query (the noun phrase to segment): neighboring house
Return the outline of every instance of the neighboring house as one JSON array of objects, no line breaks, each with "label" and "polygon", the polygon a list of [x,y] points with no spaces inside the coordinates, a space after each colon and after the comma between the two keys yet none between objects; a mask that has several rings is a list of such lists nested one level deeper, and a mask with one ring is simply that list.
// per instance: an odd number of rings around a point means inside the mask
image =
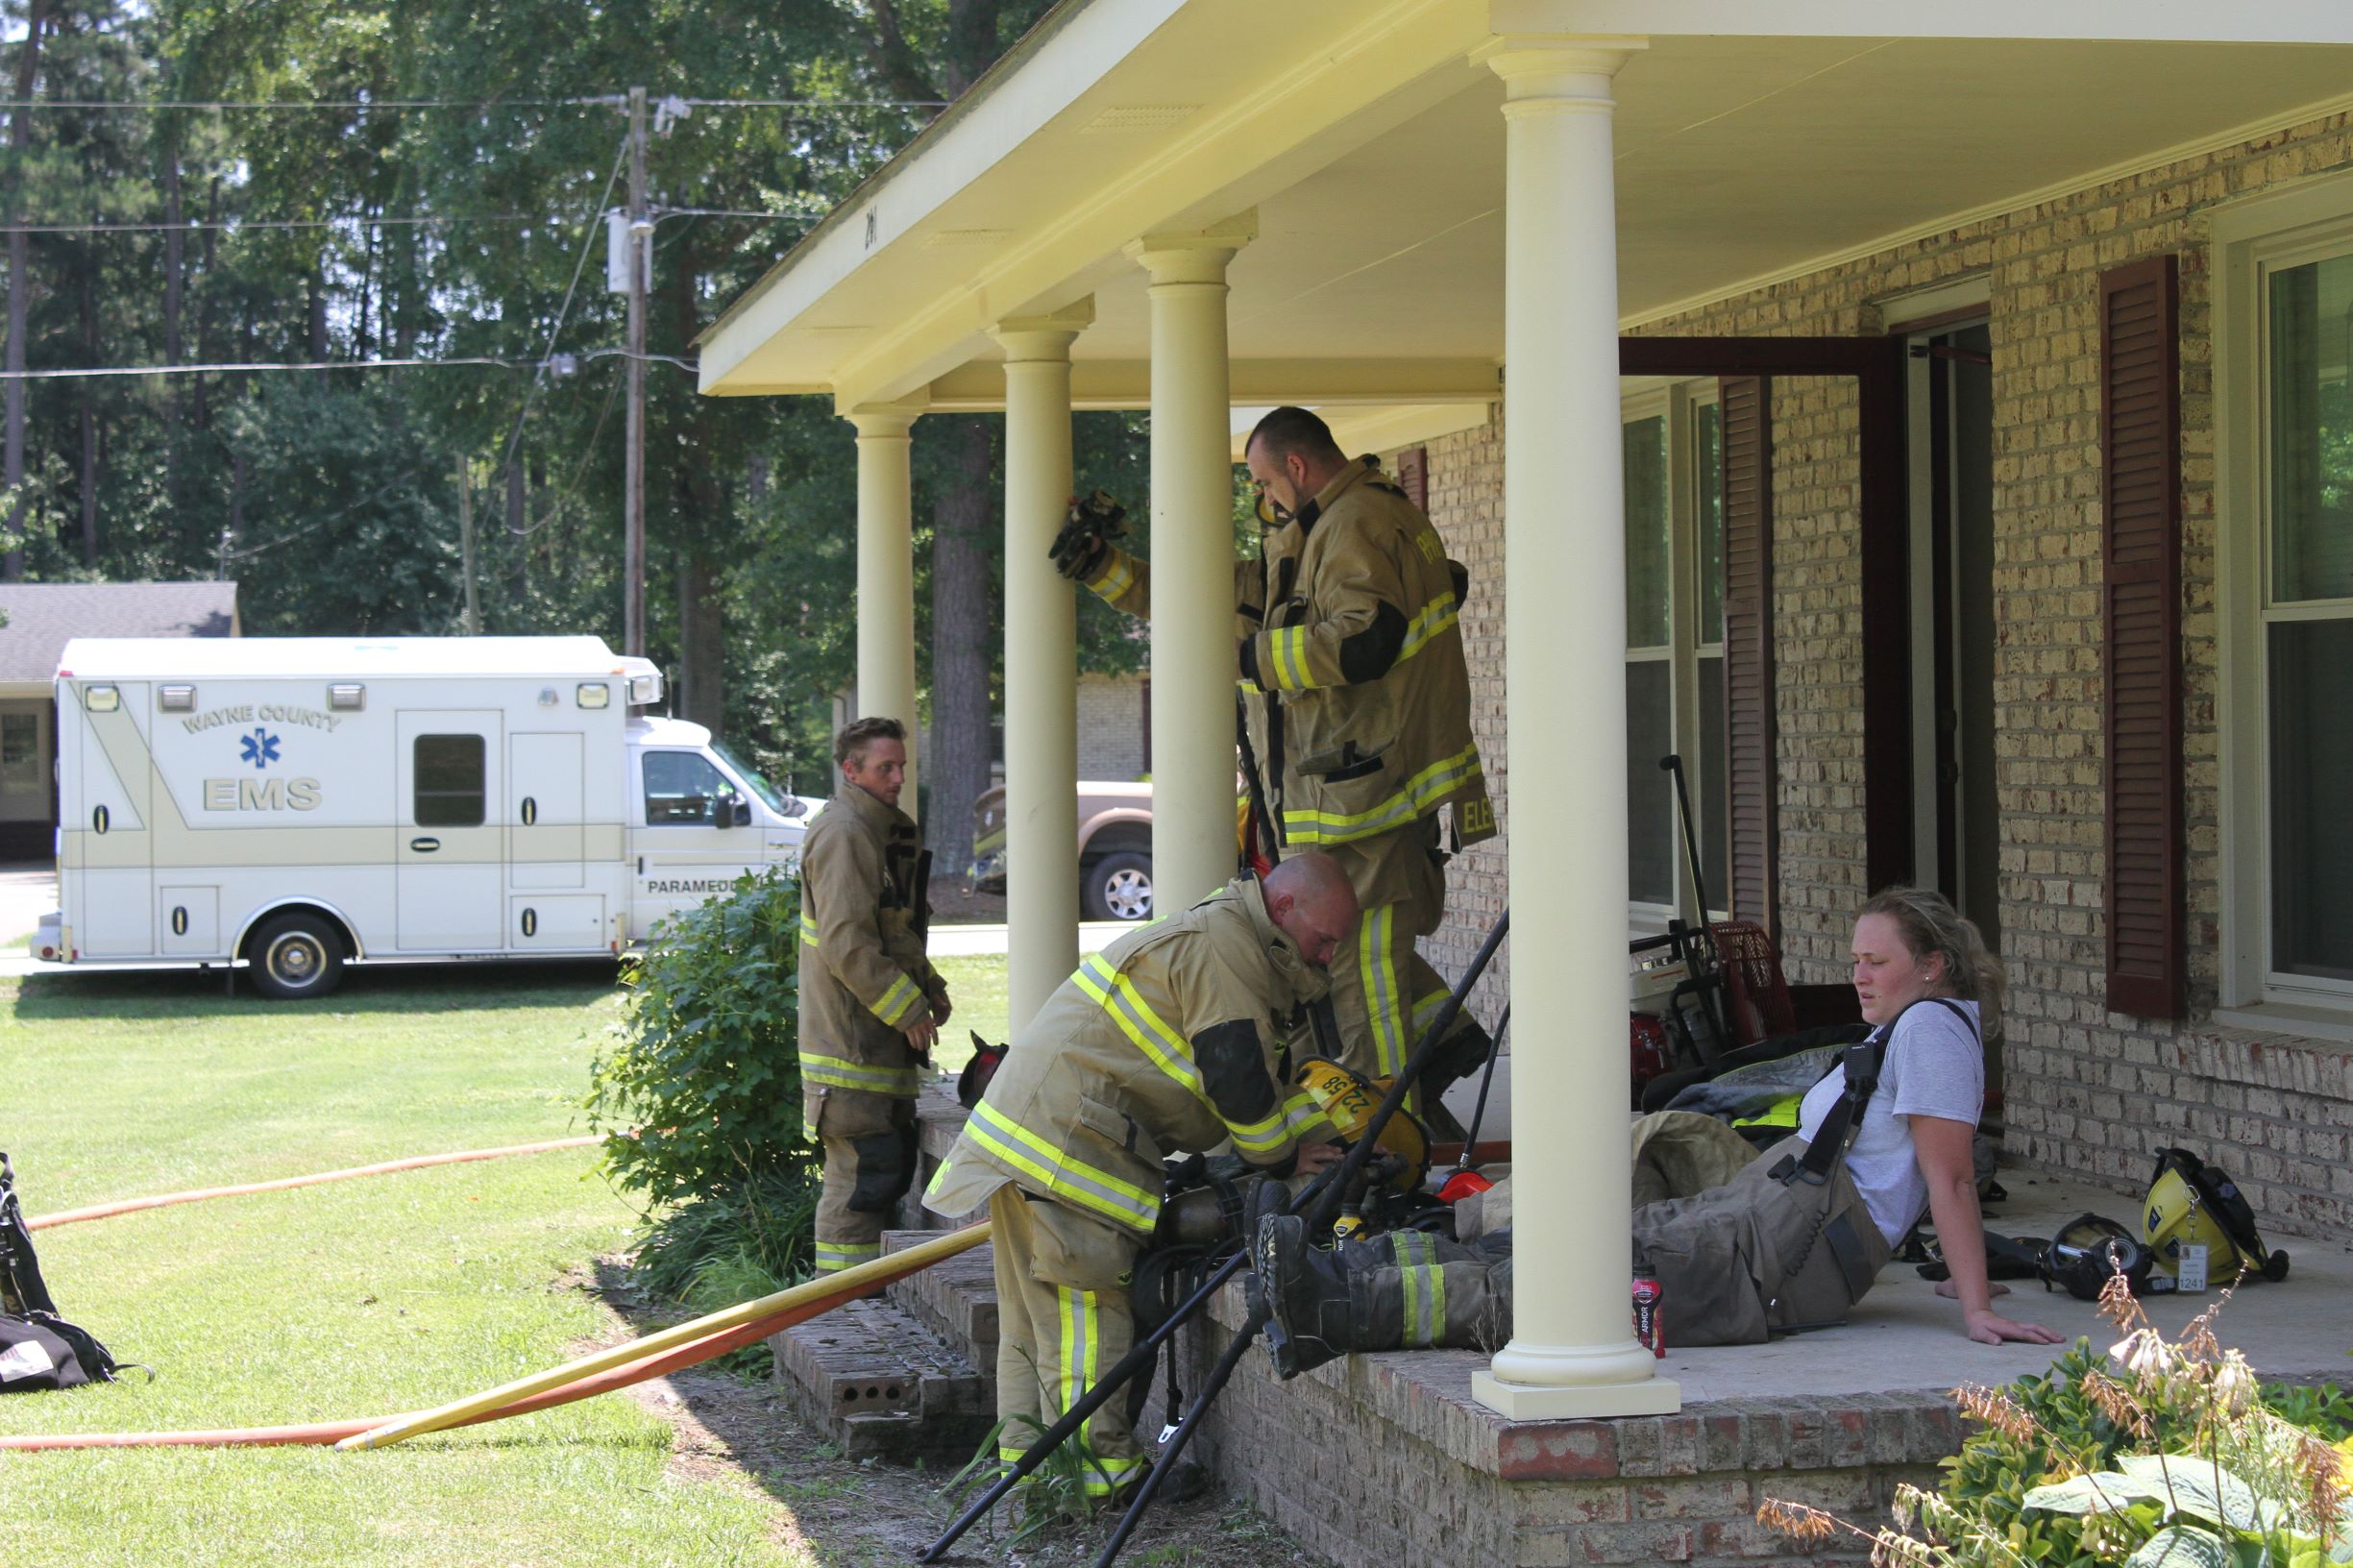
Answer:
[{"label": "neighboring house", "polygon": [[[1323,404],[1347,451],[1385,453],[1472,577],[1462,610],[1478,737],[1507,833],[1456,861],[1434,958],[1458,968],[1511,894],[1520,1179],[1599,1204],[1521,1241],[1516,1335],[1477,1397],[1516,1418],[1657,1410],[1665,1398],[1599,1329],[1624,1311],[1622,1279],[1588,1266],[1597,1237],[1623,1235],[1623,1058],[1594,1046],[1624,1026],[1624,959],[1599,938],[1693,904],[1661,753],[1685,757],[1711,903],[1777,932],[1794,981],[1840,980],[1852,912],[1869,891],[1900,880],[1943,887],[1998,942],[2012,989],[1996,1054],[2007,1158],[2139,1194],[2155,1146],[2179,1139],[2227,1164],[2269,1228],[2353,1242],[2347,1125],[2353,1125],[2353,729],[2337,688],[2353,631],[2353,12],[2298,5],[1758,5],[1747,0],[1377,0],[1268,8],[1229,0],[1068,0],[724,316],[701,345],[706,391],[827,394],[859,430],[865,547],[904,550],[904,434],[927,410],[1007,410],[1009,635],[1018,646],[1056,605],[1039,557],[1069,407],[1151,408],[1155,519],[1212,515],[1231,484],[1221,435],[1238,407]],[[1153,530],[1157,869],[1172,903],[1209,885],[1232,719],[1222,536]],[[1050,799],[1067,764],[1044,723],[1010,782]],[[912,608],[861,600],[861,619],[895,640]],[[1069,688],[1009,680],[1009,700],[1061,707]]]},{"label": "neighboring house", "polygon": [[54,678],[64,644],[74,637],[224,637],[240,635],[234,582],[203,581],[186,583],[56,584],[0,584],[0,860],[45,859],[53,855],[56,829]]},{"label": "neighboring house", "polygon": [[1140,674],[1110,675],[1090,674],[1080,676],[1077,691],[1078,777],[1092,780],[1136,781],[1151,769],[1148,720],[1148,680]]}]

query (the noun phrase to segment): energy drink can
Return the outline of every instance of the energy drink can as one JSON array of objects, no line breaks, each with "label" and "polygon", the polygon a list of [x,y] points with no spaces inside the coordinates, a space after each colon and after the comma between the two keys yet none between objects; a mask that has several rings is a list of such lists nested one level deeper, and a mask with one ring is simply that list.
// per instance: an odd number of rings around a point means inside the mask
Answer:
[{"label": "energy drink can", "polygon": [[1657,1358],[1663,1359],[1665,1348],[1661,1304],[1664,1291],[1656,1276],[1645,1273],[1635,1276],[1631,1282],[1632,1319],[1635,1337]]}]

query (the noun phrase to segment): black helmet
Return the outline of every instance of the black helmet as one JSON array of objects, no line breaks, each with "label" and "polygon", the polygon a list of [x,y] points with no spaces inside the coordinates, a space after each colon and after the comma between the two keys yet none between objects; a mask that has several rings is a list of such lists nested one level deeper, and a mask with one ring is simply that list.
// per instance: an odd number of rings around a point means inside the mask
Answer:
[{"label": "black helmet", "polygon": [[2044,1251],[2040,1271],[2047,1288],[2054,1284],[2064,1286],[2075,1299],[2096,1301],[2111,1277],[2123,1274],[2134,1296],[2145,1292],[2150,1269],[2149,1254],[2122,1224],[2088,1212],[2063,1227]]}]

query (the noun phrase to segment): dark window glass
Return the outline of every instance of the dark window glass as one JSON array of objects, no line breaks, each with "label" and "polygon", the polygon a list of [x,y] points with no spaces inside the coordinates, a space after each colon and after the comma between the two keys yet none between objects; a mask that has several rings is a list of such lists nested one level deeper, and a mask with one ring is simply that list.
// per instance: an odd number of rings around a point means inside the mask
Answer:
[{"label": "dark window glass", "polygon": [[1626,667],[1628,712],[1628,796],[1630,812],[1629,896],[1635,901],[1673,907],[1676,888],[1676,831],[1672,777],[1658,767],[1659,759],[1673,750],[1672,664],[1663,659],[1630,661]]},{"label": "dark window glass", "polygon": [[466,827],[481,825],[485,819],[486,787],[485,740],[478,734],[419,735],[413,744],[414,821],[419,827]]},{"label": "dark window glass", "polygon": [[706,759],[697,753],[650,751],[644,755],[643,771],[647,825],[731,824],[736,790],[732,782]]},{"label": "dark window glass", "polygon": [[38,718],[33,713],[12,713],[0,717],[0,794],[38,794],[41,789]]},{"label": "dark window glass", "polygon": [[2353,620],[2281,622],[2268,627],[2271,814],[2272,966],[2279,972],[2336,980],[2353,980],[2353,821],[2343,803],[2353,796],[2353,728],[2344,722],[2342,673],[2353,664]]}]

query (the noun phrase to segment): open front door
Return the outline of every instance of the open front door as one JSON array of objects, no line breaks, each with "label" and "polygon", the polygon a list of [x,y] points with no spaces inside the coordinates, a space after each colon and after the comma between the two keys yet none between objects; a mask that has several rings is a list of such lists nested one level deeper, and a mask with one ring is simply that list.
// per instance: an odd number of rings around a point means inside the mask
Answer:
[{"label": "open front door", "polygon": [[503,943],[504,824],[497,806],[504,797],[499,775],[502,753],[502,715],[496,710],[450,711],[404,710],[397,715],[396,948],[401,951],[461,953],[502,950]]}]

